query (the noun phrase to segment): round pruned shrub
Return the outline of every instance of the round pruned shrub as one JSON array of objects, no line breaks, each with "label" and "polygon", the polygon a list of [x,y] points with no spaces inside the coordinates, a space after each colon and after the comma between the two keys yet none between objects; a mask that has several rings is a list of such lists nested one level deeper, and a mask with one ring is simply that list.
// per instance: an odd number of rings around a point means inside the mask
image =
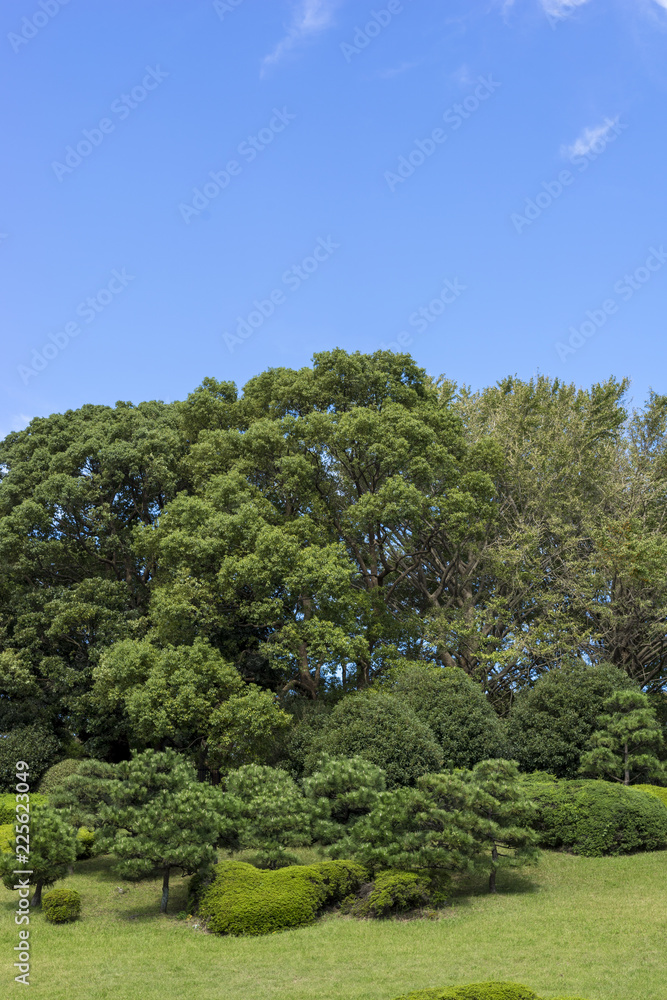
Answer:
[{"label": "round pruned shrub", "polygon": [[334,861],[306,866],[292,866],[276,870],[260,870],[247,863],[226,861],[216,866],[212,883],[201,892],[200,914],[207,922],[208,928],[215,933],[235,935],[261,935],[311,923],[324,905],[337,902],[357,889],[368,877],[366,870],[361,866],[349,861]]},{"label": "round pruned shrub", "polygon": [[335,757],[351,758],[357,756],[369,761],[385,772],[387,787],[413,786],[421,775],[442,770],[443,753],[429,727],[419,719],[412,709],[394,696],[371,690],[365,690],[344,697],[334,708],[306,763],[306,771],[309,775],[316,769],[323,752]]},{"label": "round pruned shrub", "polygon": [[667,788],[659,786],[647,784],[640,784],[631,786],[633,790],[639,791],[645,794],[651,795],[659,799],[667,808]]},{"label": "round pruned shrub", "polygon": [[94,856],[95,852],[95,836],[94,832],[89,830],[85,827],[80,827],[77,832],[76,845],[76,855],[78,860],[85,860]]},{"label": "round pruned shrub", "polygon": [[543,847],[564,850],[581,855],[595,857],[665,849],[667,845],[667,807],[656,797],[639,793],[636,789],[603,781],[589,780],[568,781],[564,780],[555,783],[535,784],[530,787],[530,795],[538,808],[534,825]]},{"label": "round pruned shrub", "polygon": [[67,778],[79,771],[83,762],[83,759],[65,759],[51,766],[44,774],[39,784],[39,793],[46,795],[50,794],[53,790],[63,785]]},{"label": "round pruned shrub", "polygon": [[64,888],[52,890],[44,895],[42,901],[42,907],[47,921],[56,924],[60,924],[74,921],[79,917],[81,909],[81,896],[76,890]]},{"label": "round pruned shrub", "polygon": [[413,872],[391,870],[377,873],[373,882],[362,885],[356,895],[347,898],[341,907],[342,911],[357,917],[385,918],[427,905],[431,899],[428,882],[423,876]]},{"label": "round pruned shrub", "polygon": [[5,823],[0,825],[0,852],[5,853],[10,853],[12,850],[12,844],[14,840],[15,832],[15,823]]},{"label": "round pruned shrub", "polygon": [[46,771],[62,754],[60,743],[52,732],[39,725],[25,725],[14,728],[0,739],[0,790],[7,791],[13,790],[16,783],[16,761],[25,761],[28,765],[28,778],[31,788],[36,789],[39,780]]},{"label": "round pruned shrub", "polygon": [[428,989],[416,991],[396,997],[395,1000],[541,1000],[535,992],[519,984],[508,982],[482,982],[463,986],[438,989]]}]

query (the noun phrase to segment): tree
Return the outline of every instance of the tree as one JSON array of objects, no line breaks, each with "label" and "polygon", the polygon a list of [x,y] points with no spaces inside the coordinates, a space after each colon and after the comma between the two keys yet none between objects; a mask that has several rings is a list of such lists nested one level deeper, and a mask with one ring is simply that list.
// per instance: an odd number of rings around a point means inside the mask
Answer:
[{"label": "tree", "polygon": [[[56,810],[48,806],[36,806],[28,813],[17,812],[17,836],[29,834],[29,853],[24,864],[17,861],[20,850],[15,841],[10,843],[11,854],[3,854],[0,860],[0,870],[5,887],[9,889],[18,888],[16,881],[20,878],[35,887],[31,903],[35,907],[41,906],[42,888],[48,887],[66,875],[68,867],[76,861],[76,832],[61,817]],[[13,873],[16,868],[31,870],[30,874],[17,876]]]},{"label": "tree", "polygon": [[62,747],[53,732],[40,725],[23,726],[22,724],[0,737],[0,792],[13,791],[16,783],[16,762],[20,760],[27,763],[32,786],[35,790],[39,780],[51,765],[63,756]]},{"label": "tree", "polygon": [[508,722],[508,736],[511,756],[518,761],[523,771],[546,771],[564,779],[577,777],[581,757],[595,728],[605,700],[616,690],[632,687],[632,683],[621,669],[608,664],[592,666],[576,660],[567,662],[544,673],[532,687],[519,692],[513,704]]},{"label": "tree", "polygon": [[496,893],[496,875],[500,866],[515,866],[536,860],[538,837],[532,827],[536,810],[520,780],[516,763],[500,759],[479,762],[463,776],[473,789],[472,808],[478,820],[477,836],[487,848],[486,856],[480,859],[480,867],[489,869],[489,890]]},{"label": "tree", "polygon": [[258,851],[258,859],[265,867],[274,869],[299,860],[286,849],[311,843],[311,827],[312,803],[306,800],[297,785],[286,772],[266,766],[251,764],[240,768],[229,775],[226,783],[228,815],[233,816],[238,830],[238,845],[240,849],[253,849]]},{"label": "tree", "polygon": [[220,794],[208,785],[196,782],[193,768],[173,749],[160,753],[148,750],[116,765],[116,780],[110,784],[110,802],[99,807],[102,826],[101,847],[108,847],[116,858],[118,872],[125,877],[136,878],[148,877],[157,869],[162,872],[163,882],[160,912],[165,914],[168,904],[170,875],[173,868],[179,868],[185,874],[192,874],[203,866],[212,864],[216,857],[214,846],[219,838],[223,821],[220,812]]},{"label": "tree", "polygon": [[290,717],[278,706],[275,696],[243,681],[237,669],[203,639],[198,638],[191,646],[161,648],[148,640],[123,640],[102,655],[99,666],[94,670],[94,697],[99,705],[113,713],[120,704],[128,720],[128,729],[132,742],[140,747],[162,748],[168,744],[184,749],[195,749],[200,768],[207,765],[213,770],[228,770],[248,762],[265,760],[272,754],[274,740],[291,725]]},{"label": "tree", "polygon": [[421,775],[442,768],[442,752],[431,730],[409,707],[390,695],[378,691],[368,690],[345,696],[335,707],[326,722],[321,735],[315,741],[306,770],[313,771],[321,751],[336,757],[360,756],[385,771],[388,788],[414,784]]},{"label": "tree", "polygon": [[102,825],[101,810],[102,805],[110,806],[114,798],[114,785],[118,780],[116,768],[112,764],[94,759],[85,759],[80,762],[76,773],[72,774],[49,793],[49,801],[70,824],[75,829],[82,827],[92,831],[99,829]]},{"label": "tree", "polygon": [[582,755],[580,773],[596,775],[628,785],[639,781],[664,780],[667,776],[667,770],[655,755],[663,746],[662,732],[654,710],[645,694],[635,690],[619,690],[604,701],[605,713],[598,717],[598,729],[591,735],[589,751]]},{"label": "tree", "polygon": [[353,825],[348,836],[338,845],[337,852],[343,856],[351,856],[374,871],[385,869],[426,872],[440,881],[448,879],[452,873],[473,869],[482,847],[478,834],[478,822],[472,804],[475,790],[460,775],[445,773],[424,775],[417,780],[416,787],[396,789],[380,793],[372,811]]},{"label": "tree", "polygon": [[313,834],[315,839],[325,844],[335,844],[348,832],[350,827],[374,807],[378,794],[386,789],[385,775],[382,769],[360,757],[333,757],[325,754],[318,760],[313,775],[303,781],[303,790],[306,798],[313,802],[314,810]]},{"label": "tree", "polygon": [[479,761],[503,756],[506,748],[506,738],[503,724],[478,683],[473,680],[460,668],[452,667],[441,668],[424,663],[405,662],[393,671],[386,688],[411,708],[420,719],[429,726],[442,749],[444,768],[470,768]]}]

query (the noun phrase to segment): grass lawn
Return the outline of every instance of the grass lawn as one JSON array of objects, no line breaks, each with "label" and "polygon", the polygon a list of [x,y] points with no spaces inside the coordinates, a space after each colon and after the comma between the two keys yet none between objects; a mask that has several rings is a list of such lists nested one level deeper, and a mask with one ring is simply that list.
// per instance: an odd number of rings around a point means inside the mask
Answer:
[{"label": "grass lawn", "polygon": [[[589,859],[544,852],[541,863],[521,878],[500,881],[500,894],[491,898],[474,885],[436,920],[362,921],[331,915],[310,927],[259,938],[239,939],[216,937],[175,916],[185,905],[185,881],[174,877],[169,916],[159,916],[159,882],[126,883],[113,876],[107,858],[78,863],[74,874],[58,885],[76,888],[83,896],[82,919],[74,925],[52,926],[39,913],[31,919],[32,966],[30,995],[36,1000],[279,1000],[387,1000],[410,989],[490,979],[508,979],[524,983],[547,997],[567,992],[595,1000],[666,1000],[667,990],[667,851],[620,858]],[[24,987],[13,982],[13,950],[19,936],[12,916],[17,897],[0,886],[2,978],[1,996],[12,996]]]}]

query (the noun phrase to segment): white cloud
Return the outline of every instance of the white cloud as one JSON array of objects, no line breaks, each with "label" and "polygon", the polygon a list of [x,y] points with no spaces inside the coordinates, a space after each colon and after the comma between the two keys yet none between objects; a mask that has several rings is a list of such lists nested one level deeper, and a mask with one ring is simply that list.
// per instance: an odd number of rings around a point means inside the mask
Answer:
[{"label": "white cloud", "polygon": [[608,134],[612,130],[619,120],[618,116],[613,119],[606,118],[601,124],[593,127],[586,127],[572,145],[561,147],[561,153],[569,159],[575,156],[584,156],[593,150],[600,142],[604,143]]},{"label": "white cloud", "polygon": [[299,0],[294,10],[292,21],[286,35],[263,61],[262,72],[268,67],[278,62],[288,52],[297,45],[307,41],[312,37],[329,28],[333,23],[335,10],[343,0]]},{"label": "white cloud", "polygon": [[583,5],[590,0],[541,0],[542,7],[547,15],[556,18],[566,18],[570,16],[576,8]]}]

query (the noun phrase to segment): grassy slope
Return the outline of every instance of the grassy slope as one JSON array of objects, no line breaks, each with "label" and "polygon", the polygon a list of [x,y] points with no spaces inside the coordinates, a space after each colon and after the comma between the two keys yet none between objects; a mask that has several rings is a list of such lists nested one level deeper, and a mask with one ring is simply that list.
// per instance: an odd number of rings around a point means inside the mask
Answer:
[{"label": "grassy slope", "polygon": [[[157,915],[159,882],[121,883],[103,858],[81,863],[66,883],[83,893],[83,919],[75,925],[51,926],[39,914],[31,922],[33,956],[31,996],[36,1000],[231,1000],[384,1000],[409,989],[491,978],[521,981],[548,996],[571,992],[595,1000],[664,1000],[667,969],[664,944],[667,939],[667,851],[616,859],[587,859],[548,853],[527,880],[515,880],[509,893],[507,881],[496,898],[476,893],[459,899],[442,920],[363,922],[332,916],[311,927],[261,938],[224,940],[204,933],[191,923]],[[12,918],[15,895],[0,887],[2,980],[11,979],[12,948],[17,938]],[[169,906],[175,915],[185,904],[185,883],[176,878]]]}]

